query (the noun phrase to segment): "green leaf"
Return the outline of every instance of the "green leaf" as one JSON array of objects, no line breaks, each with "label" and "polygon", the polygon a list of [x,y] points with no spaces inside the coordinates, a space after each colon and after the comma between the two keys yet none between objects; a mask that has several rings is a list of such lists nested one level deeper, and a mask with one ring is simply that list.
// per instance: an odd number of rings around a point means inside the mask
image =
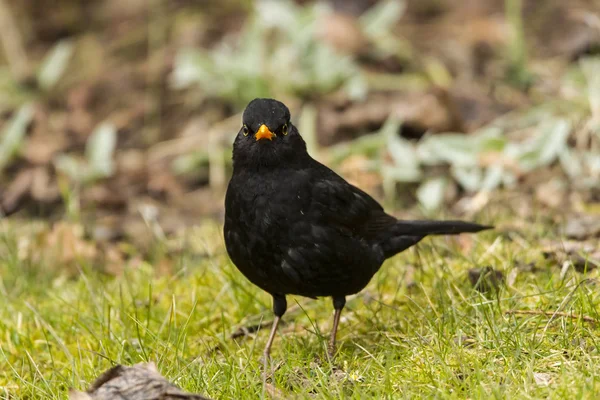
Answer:
[{"label": "green leaf", "polygon": [[583,169],[581,159],[573,154],[573,151],[565,147],[559,154],[559,160],[563,169],[568,176],[572,178],[576,178],[582,175]]},{"label": "green leaf", "polygon": [[382,174],[384,178],[396,183],[399,182],[403,183],[416,182],[420,181],[422,175],[420,169],[408,168],[399,168],[395,166],[385,165],[382,168]]},{"label": "green leaf", "polygon": [[583,157],[585,164],[586,162],[587,167],[590,171],[591,175],[596,177],[600,176],[600,155],[597,151],[593,152],[585,152]]},{"label": "green leaf", "polygon": [[209,75],[207,71],[210,65],[210,61],[204,54],[192,49],[183,49],[176,55],[174,63],[174,69],[170,79],[174,88],[185,88],[195,83],[203,81]]},{"label": "green leaf", "polygon": [[90,175],[89,167],[84,161],[77,158],[71,155],[67,154],[59,154],[54,161],[55,168],[60,171],[64,174],[72,181],[79,183],[86,181]]},{"label": "green leaf", "polygon": [[171,163],[171,169],[175,175],[181,175],[191,173],[197,173],[199,169],[207,165],[209,160],[209,156],[207,152],[203,151],[195,151],[188,154],[183,154],[175,158]]},{"label": "green leaf", "polygon": [[256,23],[263,25],[265,29],[277,28],[285,30],[288,29],[293,29],[298,23],[298,19],[300,12],[300,8],[296,6],[293,2],[277,0],[260,0],[256,2],[254,17]]},{"label": "green leaf", "polygon": [[480,187],[482,182],[483,174],[481,169],[477,167],[454,167],[450,170],[453,176],[456,180],[465,190],[469,192],[474,192],[481,188]]},{"label": "green leaf", "polygon": [[476,144],[470,137],[463,134],[446,133],[448,134],[440,134],[430,135],[421,141],[419,148],[419,156],[424,163],[434,165],[445,162],[453,166],[468,167],[478,166],[478,152]]},{"label": "green leaf", "polygon": [[361,154],[369,157],[375,157],[386,144],[386,139],[379,134],[375,134],[370,134],[362,136],[352,141],[339,143],[328,148],[328,151],[330,158],[332,164],[338,164],[344,159],[354,154]]},{"label": "green leaf", "polygon": [[600,73],[599,75],[600,67],[600,57],[585,57],[580,60],[579,64],[587,82],[587,92],[589,105],[593,116],[600,119]]},{"label": "green leaf", "polygon": [[499,152],[503,151],[509,141],[503,135],[503,130],[496,127],[489,127],[478,131],[470,136],[476,144],[476,147],[479,152]]},{"label": "green leaf", "polygon": [[514,146],[508,149],[512,150],[518,160],[520,168],[525,171],[530,171],[536,168],[552,164],[558,157],[561,152],[568,147],[567,139],[571,131],[571,123],[565,119],[551,119],[542,125],[538,132],[537,136],[527,143],[521,144],[518,148]]},{"label": "green leaf", "polygon": [[502,172],[502,176],[501,180],[504,187],[514,187],[517,183],[517,177],[510,171],[505,169],[504,168]]},{"label": "green leaf", "polygon": [[319,4],[312,6],[297,7],[292,1],[257,1],[255,11],[237,35],[228,37],[208,52],[182,48],[176,58],[170,82],[179,89],[198,84],[204,95],[217,97],[242,107],[255,97],[280,97],[286,94],[304,97],[327,93],[342,89],[355,99],[364,97],[367,88],[354,58],[340,56],[325,42],[318,40],[317,29],[325,13],[329,12],[329,7]]},{"label": "green leaf", "polygon": [[363,30],[369,37],[375,38],[382,36],[390,32],[401,17],[406,9],[406,5],[405,1],[399,0],[389,0],[385,1],[381,1],[366,11],[360,18],[360,23],[363,28]]},{"label": "green leaf", "polygon": [[407,140],[398,137],[387,141],[388,151],[394,161],[394,164],[400,168],[405,168],[418,169],[419,163],[414,146]]},{"label": "green leaf", "polygon": [[52,48],[42,63],[37,75],[37,79],[41,88],[47,91],[57,84],[67,67],[75,48],[74,43],[70,40],[61,40]]},{"label": "green leaf", "polygon": [[24,104],[14,115],[2,132],[2,136],[0,139],[0,171],[7,165],[18,152],[21,146],[28,127],[33,117],[34,108],[32,104]]},{"label": "green leaf", "polygon": [[369,90],[367,83],[362,74],[356,74],[348,79],[343,87],[343,88],[348,94],[350,98],[356,101],[363,101],[366,97]]},{"label": "green leaf", "polygon": [[417,197],[420,203],[426,210],[431,211],[438,209],[443,203],[445,189],[448,182],[446,178],[442,177],[433,178],[426,181],[417,189]]},{"label": "green leaf", "polygon": [[101,123],[94,131],[86,143],[86,156],[92,176],[88,177],[91,179],[111,176],[114,171],[113,155],[116,145],[116,128],[111,123]]},{"label": "green leaf", "polygon": [[390,116],[386,121],[380,130],[379,135],[385,138],[387,146],[387,151],[393,160],[394,164],[387,172],[388,178],[398,182],[411,182],[416,181],[420,178],[421,174],[419,166],[419,161],[417,157],[415,146],[407,140],[402,138],[398,134],[401,123],[397,118]]},{"label": "green leaf", "polygon": [[558,119],[543,127],[545,128],[545,132],[541,137],[539,143],[539,162],[543,165],[549,165],[554,161],[563,150],[567,148],[567,140],[571,130],[571,123],[565,119]]},{"label": "green leaf", "polygon": [[502,183],[504,176],[504,168],[500,165],[492,165],[487,168],[483,178],[483,180],[480,186],[480,190],[491,191],[495,189]]}]

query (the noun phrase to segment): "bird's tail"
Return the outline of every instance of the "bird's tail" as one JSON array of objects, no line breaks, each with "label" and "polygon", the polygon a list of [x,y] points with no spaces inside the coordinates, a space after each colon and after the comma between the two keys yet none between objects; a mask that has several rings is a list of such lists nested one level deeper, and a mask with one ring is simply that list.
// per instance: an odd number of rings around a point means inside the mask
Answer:
[{"label": "bird's tail", "polygon": [[392,227],[391,232],[394,235],[441,235],[467,233],[473,233],[493,228],[493,226],[479,224],[462,221],[450,220],[446,221],[428,220],[414,220],[412,221],[400,220]]},{"label": "bird's tail", "polygon": [[386,258],[390,257],[414,245],[426,236],[431,235],[451,235],[463,233],[473,233],[493,228],[493,226],[476,224],[468,222],[452,220],[445,221],[425,220],[415,220],[411,221],[401,220],[392,226],[388,232],[387,239],[381,244]]}]

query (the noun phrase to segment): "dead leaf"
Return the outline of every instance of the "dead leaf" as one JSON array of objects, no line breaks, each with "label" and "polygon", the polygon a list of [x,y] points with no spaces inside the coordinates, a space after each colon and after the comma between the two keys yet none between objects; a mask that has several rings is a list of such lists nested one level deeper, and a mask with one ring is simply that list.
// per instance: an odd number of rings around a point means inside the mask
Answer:
[{"label": "dead leaf", "polygon": [[372,95],[364,102],[351,103],[342,109],[329,108],[325,104],[320,109],[319,120],[319,142],[324,145],[347,139],[351,139],[365,132],[378,130],[388,118],[393,115],[402,122],[402,134],[409,137],[416,138],[421,137],[426,131],[439,132],[449,131],[458,132],[463,131],[462,120],[454,99],[448,91],[441,89],[435,89],[427,92],[415,93],[408,93],[396,92],[392,95],[388,94],[382,94]]},{"label": "dead leaf", "polygon": [[124,235],[124,229],[123,224],[125,223],[123,215],[115,214],[109,214],[111,215],[97,216],[91,221],[90,225],[86,225],[87,230],[89,231],[93,240],[97,242],[105,242],[116,241],[122,239]]},{"label": "dead leaf", "polygon": [[567,199],[567,192],[565,184],[561,181],[557,179],[552,179],[550,180],[533,187],[535,187],[535,195],[537,200],[544,205],[550,208],[557,208],[564,204]]},{"label": "dead leaf", "polygon": [[48,250],[52,250],[53,255],[56,257],[57,265],[63,265],[68,264],[82,260],[92,260],[96,255],[96,247],[91,243],[87,242],[84,238],[84,230],[81,225],[60,221],[53,225],[51,232],[47,235],[45,244]]},{"label": "dead leaf", "polygon": [[179,197],[184,193],[184,189],[181,183],[169,171],[164,169],[160,170],[154,167],[150,174],[150,177],[148,183],[148,192],[152,193],[155,196]]},{"label": "dead leaf", "polygon": [[105,244],[99,247],[99,258],[97,262],[104,273],[114,276],[121,276],[125,268],[125,257],[118,247],[112,244]]},{"label": "dead leaf", "polygon": [[183,391],[159,374],[154,363],[140,363],[130,367],[118,365],[101,374],[97,379],[85,393],[71,390],[68,397],[72,400],[105,400],[118,398],[128,400],[147,400],[151,399],[174,400],[183,400],[187,399],[194,400],[210,400],[202,395],[187,393]]},{"label": "dead leaf", "polygon": [[335,13],[327,13],[321,17],[322,20],[318,22],[317,37],[342,53],[354,55],[359,54],[367,49],[368,45],[368,41],[361,29],[357,19],[347,14]]},{"label": "dead leaf", "polygon": [[565,262],[572,264],[576,271],[581,272],[590,271],[600,266],[600,249],[595,241],[580,242],[576,241],[551,241],[547,240],[542,242],[542,253],[545,258],[550,260],[559,265],[565,265]]},{"label": "dead leaf", "polygon": [[110,187],[113,186],[105,182],[99,183],[84,190],[81,196],[81,202],[84,206],[84,208],[88,207],[95,208],[100,208],[116,210],[121,210],[125,208],[127,204],[127,199],[123,196],[125,195],[124,190],[119,190],[115,187]]},{"label": "dead leaf", "polygon": [[473,287],[481,293],[497,292],[504,283],[505,280],[503,272],[493,269],[490,265],[482,268],[476,268],[468,270],[468,277]]},{"label": "dead leaf", "polygon": [[33,180],[34,170],[30,168],[30,169],[21,170],[13,180],[4,193],[1,193],[1,206],[3,214],[11,214],[21,205],[28,194],[30,194],[31,187]]},{"label": "dead leaf", "polygon": [[23,157],[32,164],[43,165],[51,163],[56,154],[67,148],[69,144],[63,129],[63,116],[59,113],[55,113],[50,121],[45,119],[39,121],[37,119],[32,132],[25,144],[23,150]]},{"label": "dead leaf", "polygon": [[548,373],[543,373],[535,372],[534,375],[534,379],[536,384],[540,386],[549,386],[552,382],[552,375]]},{"label": "dead leaf", "polygon": [[365,155],[355,154],[344,159],[339,166],[339,170],[346,180],[365,191],[372,194],[378,192],[382,183],[382,179],[381,175],[370,168],[370,161]]},{"label": "dead leaf", "polygon": [[475,339],[469,336],[463,335],[454,338],[454,340],[455,344],[459,345],[465,348],[470,348],[476,345],[477,343]]},{"label": "dead leaf", "polygon": [[514,287],[514,283],[515,283],[519,273],[519,269],[517,268],[513,268],[509,273],[506,280],[506,283],[508,287]]},{"label": "dead leaf", "polygon": [[51,176],[48,166],[34,168],[31,188],[31,195],[34,200],[45,203],[51,203],[60,199],[60,192],[55,178]]},{"label": "dead leaf", "polygon": [[570,216],[568,219],[564,229],[566,237],[573,239],[582,240],[594,237],[600,237],[600,215],[588,214],[577,214],[579,215]]}]

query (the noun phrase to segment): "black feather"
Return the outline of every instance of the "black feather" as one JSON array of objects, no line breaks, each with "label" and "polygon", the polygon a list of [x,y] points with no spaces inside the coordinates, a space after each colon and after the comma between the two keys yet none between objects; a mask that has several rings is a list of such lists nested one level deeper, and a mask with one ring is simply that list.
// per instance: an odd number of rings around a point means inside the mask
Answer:
[{"label": "black feather", "polygon": [[474,233],[494,228],[492,226],[454,220],[441,221],[431,220],[404,220],[402,221],[398,221],[390,231],[391,234],[400,235],[440,235],[449,234]]},{"label": "black feather", "polygon": [[[312,158],[307,152],[305,142],[291,122],[289,110],[279,101],[268,99],[256,99],[249,104],[243,116],[243,126],[236,137],[233,149],[233,174],[226,193],[224,236],[228,253],[232,261],[249,280],[273,296],[275,314],[280,317],[286,309],[285,294],[295,294],[310,297],[333,296],[335,307],[343,307],[345,295],[356,293],[364,288],[386,259],[416,244],[426,236],[480,231],[493,227],[462,221],[400,221],[390,215],[368,194],[347,182],[330,169]],[[254,133],[264,123],[274,135],[270,139],[255,139]]]}]

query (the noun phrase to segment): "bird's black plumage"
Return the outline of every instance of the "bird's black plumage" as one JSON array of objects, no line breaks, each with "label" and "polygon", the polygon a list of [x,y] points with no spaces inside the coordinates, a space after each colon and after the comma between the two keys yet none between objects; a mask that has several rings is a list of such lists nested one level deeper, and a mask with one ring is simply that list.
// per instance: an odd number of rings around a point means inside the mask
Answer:
[{"label": "bird's black plumage", "polygon": [[[283,103],[272,99],[254,99],[247,107],[243,115],[243,125],[234,141],[233,152],[233,174],[226,193],[224,235],[228,254],[235,265],[250,281],[272,295],[277,319],[285,312],[285,296],[291,294],[311,297],[328,296],[333,298],[336,316],[331,344],[333,348],[339,313],[345,304],[345,296],[356,293],[364,288],[386,259],[412,246],[428,235],[476,232],[491,227],[460,221],[401,221],[390,215],[368,194],[347,182],[330,169],[312,158],[307,152],[305,142],[291,122],[289,110]],[[276,323],[268,344],[272,343]]]}]

